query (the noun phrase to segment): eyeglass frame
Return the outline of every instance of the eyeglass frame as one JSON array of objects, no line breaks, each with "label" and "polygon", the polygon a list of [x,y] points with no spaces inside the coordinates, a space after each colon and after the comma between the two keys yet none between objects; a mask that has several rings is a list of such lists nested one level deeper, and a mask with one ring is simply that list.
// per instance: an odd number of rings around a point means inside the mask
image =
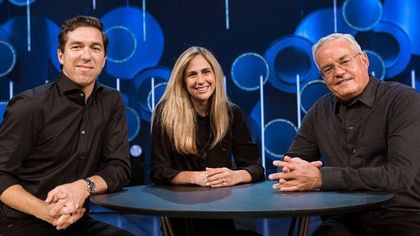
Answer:
[{"label": "eyeglass frame", "polygon": [[[359,52],[352,56],[348,58],[350,59],[346,60],[345,61],[347,55],[345,55],[338,60],[345,60],[343,61],[336,61],[332,64],[325,66],[324,67],[324,68],[324,69],[320,69],[319,72],[323,78],[327,78],[331,76],[337,66],[343,69],[347,69],[354,64],[353,63],[353,62],[356,57],[362,54],[363,54],[363,52]],[[332,71],[330,72],[327,71],[327,75],[325,70],[326,69],[331,69],[328,71]],[[330,68],[329,67],[329,65],[330,66],[332,67]],[[326,68],[325,67],[328,67]]]}]

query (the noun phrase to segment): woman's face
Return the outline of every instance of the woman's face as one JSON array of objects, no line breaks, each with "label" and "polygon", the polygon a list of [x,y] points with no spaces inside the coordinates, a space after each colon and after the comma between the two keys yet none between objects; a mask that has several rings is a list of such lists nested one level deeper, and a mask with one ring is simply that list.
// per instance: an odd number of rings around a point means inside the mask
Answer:
[{"label": "woman's face", "polygon": [[199,54],[192,58],[192,59],[188,64],[184,74],[185,78],[185,83],[186,87],[194,106],[199,105],[206,105],[209,99],[213,94],[215,90],[215,77],[214,72],[210,64],[203,56]]}]

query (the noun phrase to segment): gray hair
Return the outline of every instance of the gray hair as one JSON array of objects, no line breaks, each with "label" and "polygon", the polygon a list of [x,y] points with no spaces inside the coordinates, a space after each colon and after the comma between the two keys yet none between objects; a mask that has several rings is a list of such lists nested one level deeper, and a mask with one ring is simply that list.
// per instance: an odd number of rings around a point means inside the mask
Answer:
[{"label": "gray hair", "polygon": [[362,53],[362,50],[360,46],[353,36],[350,34],[337,33],[333,33],[331,34],[326,36],[320,39],[319,40],[317,43],[312,46],[312,56],[314,61],[318,68],[318,65],[315,59],[315,56],[320,47],[321,47],[327,42],[328,42],[341,39],[347,41],[351,46],[354,50],[355,52],[360,53],[358,52]]}]

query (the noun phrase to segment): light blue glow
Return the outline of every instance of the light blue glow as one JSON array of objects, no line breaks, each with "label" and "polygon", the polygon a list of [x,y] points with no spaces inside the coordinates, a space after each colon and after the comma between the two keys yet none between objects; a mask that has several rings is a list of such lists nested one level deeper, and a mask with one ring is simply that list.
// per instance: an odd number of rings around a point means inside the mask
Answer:
[{"label": "light blue glow", "polygon": [[225,0],[225,13],[226,29],[229,29],[230,28],[229,11],[229,0]]},{"label": "light blue glow", "polygon": [[265,123],[264,118],[264,79],[262,75],[260,77],[260,105],[261,103],[260,110],[260,115],[261,119],[260,123],[261,135],[261,147],[262,152],[261,154],[262,166],[264,167],[265,172],[266,170],[265,151],[265,142],[264,127]]},{"label": "light blue glow", "polygon": [[29,0],[27,0],[27,8],[26,6],[27,12],[26,10],[27,16],[27,50],[30,51],[31,51],[31,28],[30,7]]}]

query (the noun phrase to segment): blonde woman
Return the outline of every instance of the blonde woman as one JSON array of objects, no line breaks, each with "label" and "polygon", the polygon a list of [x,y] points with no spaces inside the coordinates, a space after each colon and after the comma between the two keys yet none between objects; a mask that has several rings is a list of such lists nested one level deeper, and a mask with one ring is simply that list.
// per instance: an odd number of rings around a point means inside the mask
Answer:
[{"label": "blonde woman", "polygon": [[[224,90],[223,72],[220,65],[212,54],[207,49],[200,47],[191,47],[181,54],[175,64],[169,81],[162,98],[159,102],[153,116],[152,133],[152,182],[159,185],[195,185],[216,188],[264,180],[264,172],[262,167],[259,163],[258,149],[251,139],[250,132],[246,125],[242,112],[239,107],[229,101]],[[234,165],[231,158],[233,157]],[[220,228],[220,224],[216,226]]]}]

